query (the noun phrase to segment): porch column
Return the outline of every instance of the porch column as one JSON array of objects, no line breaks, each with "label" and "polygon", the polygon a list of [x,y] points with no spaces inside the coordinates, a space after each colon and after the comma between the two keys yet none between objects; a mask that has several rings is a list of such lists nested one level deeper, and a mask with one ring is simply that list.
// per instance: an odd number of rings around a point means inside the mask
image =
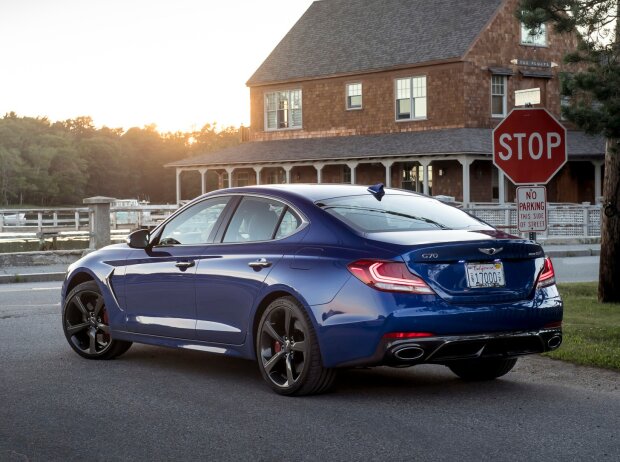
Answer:
[{"label": "porch column", "polygon": [[199,169],[199,170],[201,177],[201,194],[205,194],[206,192],[206,175],[208,170],[206,169]]},{"label": "porch column", "polygon": [[502,170],[498,169],[498,200],[500,204],[504,204],[505,202],[505,176]]},{"label": "porch column", "polygon": [[594,201],[595,205],[598,201],[598,200],[602,195],[602,181],[601,168],[605,163],[602,161],[592,161],[594,168],[595,186]]},{"label": "porch column", "polygon": [[261,180],[260,176],[263,168],[262,166],[260,167],[253,167],[254,170],[256,174],[256,185],[260,185],[261,184]]},{"label": "porch column", "polygon": [[322,182],[322,170],[325,165],[326,164],[320,163],[316,163],[318,164],[314,164],[314,166],[317,172],[317,184],[321,184]]},{"label": "porch column", "polygon": [[384,166],[386,170],[385,177],[385,186],[387,187],[391,187],[391,168],[394,163],[395,162],[391,160],[387,160],[381,162]]},{"label": "porch column", "polygon": [[357,167],[359,163],[357,162],[351,162],[345,164],[350,168],[351,174],[351,184],[356,184],[356,167]]},{"label": "porch column", "polygon": [[231,167],[230,167],[225,168],[225,169],[228,175],[228,183],[227,187],[230,188],[231,188],[233,184],[232,179],[233,181],[233,175],[235,168]]},{"label": "porch column", "polygon": [[423,169],[423,176],[424,180],[423,187],[423,194],[428,196],[430,192],[429,177],[429,168],[431,161],[426,160],[422,160],[420,161],[419,162]]},{"label": "porch column", "polygon": [[180,179],[182,171],[181,169],[177,168],[176,171],[176,203],[180,205],[181,199],[181,183]]},{"label": "porch column", "polygon": [[294,166],[288,165],[290,166],[283,166],[281,167],[285,170],[286,180],[286,184],[290,184],[291,182],[291,171],[293,167]]},{"label": "porch column", "polygon": [[463,195],[463,206],[466,208],[470,201],[470,166],[473,160],[466,157],[461,157],[463,158],[458,159],[462,166],[462,173]]}]

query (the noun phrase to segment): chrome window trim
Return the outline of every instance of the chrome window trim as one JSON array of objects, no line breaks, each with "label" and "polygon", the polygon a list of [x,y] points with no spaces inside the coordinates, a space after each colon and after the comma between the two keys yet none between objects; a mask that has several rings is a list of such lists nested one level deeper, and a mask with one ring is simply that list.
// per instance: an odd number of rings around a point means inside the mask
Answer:
[{"label": "chrome window trim", "polygon": [[[188,244],[166,245],[164,246],[156,245],[152,248],[170,248],[203,247],[207,246],[220,245],[256,244],[280,241],[296,235],[308,226],[310,222],[306,216],[296,207],[291,204],[288,200],[266,194],[258,193],[242,193],[238,192],[232,193],[228,193],[222,192],[222,193],[207,197],[202,200],[195,203],[191,202],[180,209],[159,225],[153,231],[150,235],[155,235],[156,232],[160,232],[159,228],[163,229],[164,226],[178,214],[191,205],[196,205],[204,200],[222,197],[230,197],[234,196],[249,197],[254,197],[271,200],[275,200],[284,204],[298,215],[302,222],[295,232],[283,237],[260,241],[238,242],[217,242],[197,244]],[[225,225],[229,225],[234,215],[234,211],[229,220]]]}]

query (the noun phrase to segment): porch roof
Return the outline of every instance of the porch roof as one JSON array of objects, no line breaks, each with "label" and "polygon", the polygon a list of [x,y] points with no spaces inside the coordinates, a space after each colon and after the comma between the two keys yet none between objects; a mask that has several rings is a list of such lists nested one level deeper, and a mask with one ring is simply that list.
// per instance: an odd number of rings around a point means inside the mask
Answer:
[{"label": "porch roof", "polygon": [[[428,156],[432,157],[460,155],[492,156],[492,130],[480,128],[456,128],[450,129],[371,135],[363,135],[250,142],[166,164],[166,167],[188,168],[195,167],[246,165],[297,162],[327,162],[381,158],[381,159],[417,156]],[[605,140],[601,137],[593,137],[577,131],[568,131],[568,158],[603,158],[605,151]]]}]

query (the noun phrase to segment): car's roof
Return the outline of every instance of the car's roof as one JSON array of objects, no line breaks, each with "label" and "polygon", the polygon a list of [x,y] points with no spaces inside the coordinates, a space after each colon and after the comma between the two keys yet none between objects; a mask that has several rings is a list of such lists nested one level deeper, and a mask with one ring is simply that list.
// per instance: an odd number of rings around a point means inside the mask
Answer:
[{"label": "car's roof", "polygon": [[[314,202],[317,201],[335,197],[370,194],[368,191],[368,186],[339,184],[275,184],[273,185],[263,185],[232,188],[218,191],[221,193],[225,192],[234,193],[273,193],[280,195],[293,194],[297,196],[303,197]],[[410,191],[397,189],[385,188],[385,194],[410,194],[413,196],[419,196],[421,195]]]}]

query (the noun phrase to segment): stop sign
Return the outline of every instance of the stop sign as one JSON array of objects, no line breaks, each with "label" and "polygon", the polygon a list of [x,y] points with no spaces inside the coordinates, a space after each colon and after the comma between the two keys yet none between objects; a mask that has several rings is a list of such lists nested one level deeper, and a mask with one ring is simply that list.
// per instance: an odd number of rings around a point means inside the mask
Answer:
[{"label": "stop sign", "polygon": [[566,129],[544,108],[515,108],[510,113],[493,131],[493,163],[499,169],[515,184],[546,184],[561,168],[567,162],[566,135]]}]

